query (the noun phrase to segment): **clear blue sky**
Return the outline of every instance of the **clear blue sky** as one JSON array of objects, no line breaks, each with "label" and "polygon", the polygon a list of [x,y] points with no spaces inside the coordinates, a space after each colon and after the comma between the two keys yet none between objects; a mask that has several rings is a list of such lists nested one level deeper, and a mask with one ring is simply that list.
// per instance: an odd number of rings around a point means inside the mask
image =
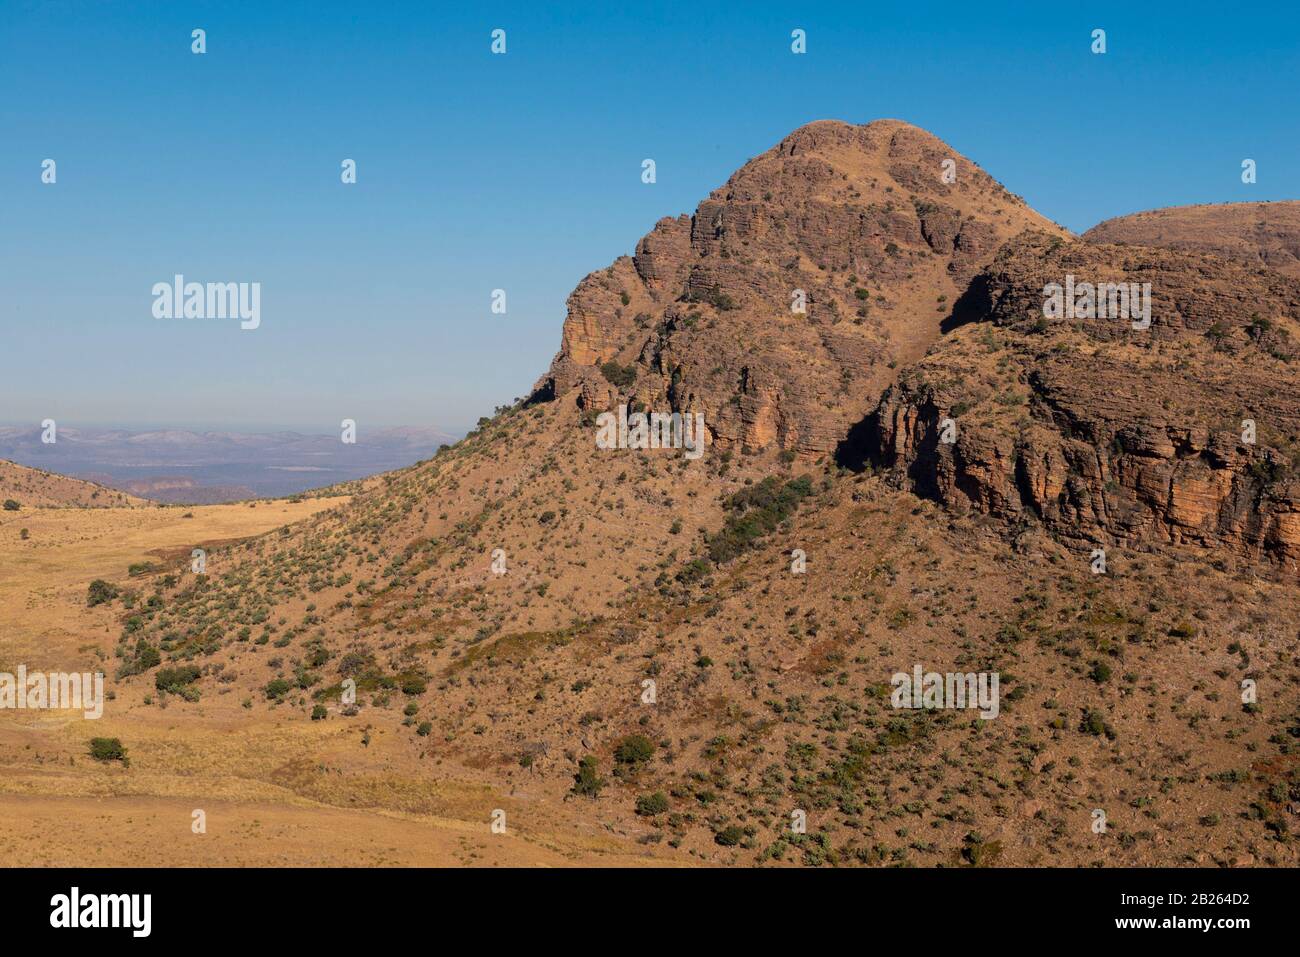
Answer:
[{"label": "clear blue sky", "polygon": [[[1293,4],[650,3],[541,5],[374,2],[77,2],[0,0],[0,422],[183,426],[336,430],[342,417],[376,425],[463,426],[528,390],[558,347],[566,295],[582,276],[627,252],[660,216],[686,212],[746,160],[810,120],[900,118],[934,131],[1044,213],[1076,231],[1116,214],[1172,204],[1300,197],[1300,17]],[[262,328],[153,319],[150,286],[179,272],[194,280],[262,282]],[[508,315],[490,314],[490,291],[507,289]],[[358,185],[339,183],[342,159],[358,161]],[[489,32],[507,30],[508,54],[491,55]],[[40,184],[42,159],[58,161],[57,185]],[[1240,183],[1240,161],[1257,160],[1258,184]],[[807,30],[807,54],[790,53],[790,30]],[[192,55],[190,31],[206,28],[208,53]],[[658,183],[640,183],[640,162],[656,159]],[[1092,55],[1090,32],[1107,30],[1108,53]]]}]

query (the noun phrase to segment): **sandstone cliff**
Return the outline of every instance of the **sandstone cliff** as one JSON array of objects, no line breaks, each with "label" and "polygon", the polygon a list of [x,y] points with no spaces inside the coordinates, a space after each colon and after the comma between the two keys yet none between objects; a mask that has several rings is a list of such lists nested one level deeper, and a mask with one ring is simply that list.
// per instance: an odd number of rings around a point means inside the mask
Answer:
[{"label": "sandstone cliff", "polygon": [[[1269,270],[1247,267],[1218,257],[1144,247],[1099,245],[1028,235],[1005,247],[973,284],[966,300],[978,320],[955,331],[890,389],[862,428],[871,458],[921,494],[1014,522],[1040,521],[1058,535],[1103,543],[1193,543],[1274,559],[1294,569],[1300,556],[1300,374],[1295,343],[1300,342],[1300,282]],[[1120,319],[1047,320],[1043,317],[1044,286],[1069,274],[1083,280],[1151,283],[1151,327],[1143,331]],[[942,420],[951,418],[955,442],[941,442]]]}]

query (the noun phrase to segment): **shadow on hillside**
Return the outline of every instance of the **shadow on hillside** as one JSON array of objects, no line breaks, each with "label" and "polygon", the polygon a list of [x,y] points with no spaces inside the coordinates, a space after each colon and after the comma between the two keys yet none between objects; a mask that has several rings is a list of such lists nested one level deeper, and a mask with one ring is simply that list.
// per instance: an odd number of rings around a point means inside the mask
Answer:
[{"label": "shadow on hillside", "polygon": [[552,402],[555,398],[554,380],[548,378],[533,391],[522,403],[522,407],[527,408],[539,404]]},{"label": "shadow on hillside", "polygon": [[866,470],[868,466],[876,463],[880,437],[877,413],[874,411],[851,427],[845,437],[837,445],[834,452],[835,461],[838,466],[855,473],[860,473]]},{"label": "shadow on hillside", "polygon": [[954,303],[952,311],[940,324],[941,334],[946,335],[967,324],[978,321],[988,315],[992,305],[991,294],[987,277],[981,272],[971,282],[966,289]]}]

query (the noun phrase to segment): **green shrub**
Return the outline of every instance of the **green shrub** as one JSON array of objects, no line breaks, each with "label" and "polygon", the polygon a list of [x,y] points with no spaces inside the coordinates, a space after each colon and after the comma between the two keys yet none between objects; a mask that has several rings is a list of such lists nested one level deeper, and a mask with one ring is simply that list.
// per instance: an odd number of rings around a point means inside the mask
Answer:
[{"label": "green shrub", "polygon": [[757,484],[734,493],[723,504],[728,514],[722,529],[708,540],[709,558],[716,564],[726,563],[752,547],[757,540],[771,533],[796,510],[802,500],[813,493],[811,479],[805,475],[782,484],[776,476],[769,476]]},{"label": "green shrub", "polygon": [[18,501],[11,499],[6,499],[3,504],[4,511],[18,511],[21,507]]},{"label": "green shrub", "polygon": [[594,756],[588,755],[581,759],[578,770],[574,777],[573,793],[584,796],[596,797],[605,784],[604,780],[599,777],[597,762]]},{"label": "green shrub", "polygon": [[636,382],[637,372],[635,365],[621,366],[616,360],[610,360],[600,365],[600,371],[607,381],[619,389],[628,389]]},{"label": "green shrub", "polygon": [[967,834],[963,840],[961,855],[965,863],[973,867],[988,867],[994,865],[1002,853],[1003,847],[1002,843],[998,841],[987,841],[977,834],[972,832]]},{"label": "green shrub", "polygon": [[1112,726],[1106,722],[1101,711],[1093,709],[1085,709],[1080,725],[1080,731],[1095,736],[1105,735],[1109,740],[1114,740],[1117,736]]},{"label": "green shrub", "polygon": [[686,585],[692,584],[706,577],[710,571],[710,566],[702,559],[695,559],[682,567],[675,576],[676,580]]},{"label": "green shrub", "polygon": [[[137,640],[133,651],[125,657],[122,665],[116,675],[120,678],[142,673],[161,664],[161,656],[159,650],[142,637]],[[139,629],[127,628],[128,632]]]},{"label": "green shrub", "polygon": [[105,762],[114,760],[126,762],[126,752],[119,738],[96,737],[91,739],[89,745],[90,756],[96,760]]},{"label": "green shrub", "polygon": [[160,669],[155,676],[155,685],[158,690],[173,693],[179,693],[187,686],[197,680],[200,676],[200,669],[193,665],[185,665],[180,667]]},{"label": "green shrub", "polygon": [[318,704],[313,707],[311,714],[311,720],[316,721],[325,719],[328,713],[326,707]]},{"label": "green shrub", "polygon": [[412,696],[423,694],[427,689],[427,683],[422,677],[415,675],[408,675],[402,677],[400,686],[403,693]]},{"label": "green shrub", "polygon": [[97,578],[89,584],[87,604],[92,607],[109,602],[116,598],[119,593],[119,588],[106,581]]},{"label": "green shrub", "polygon": [[710,295],[709,300],[719,311],[729,311],[737,309],[738,305],[733,297],[719,289],[717,289]]},{"label": "green shrub", "polygon": [[662,791],[649,794],[641,795],[636,802],[636,813],[641,816],[652,817],[666,812],[669,808],[669,802],[666,795]]},{"label": "green shrub", "polygon": [[265,695],[268,700],[277,700],[281,698],[290,691],[294,687],[292,683],[285,679],[281,678],[276,678],[266,684],[264,691]]},{"label": "green shrub", "polygon": [[745,836],[744,830],[737,826],[733,825],[725,828],[715,833],[715,839],[716,843],[722,846],[734,846],[739,845]]},{"label": "green shrub", "polygon": [[629,765],[637,765],[649,760],[653,756],[655,749],[655,744],[643,735],[630,735],[622,740],[617,746],[614,753],[615,758],[620,764]]}]

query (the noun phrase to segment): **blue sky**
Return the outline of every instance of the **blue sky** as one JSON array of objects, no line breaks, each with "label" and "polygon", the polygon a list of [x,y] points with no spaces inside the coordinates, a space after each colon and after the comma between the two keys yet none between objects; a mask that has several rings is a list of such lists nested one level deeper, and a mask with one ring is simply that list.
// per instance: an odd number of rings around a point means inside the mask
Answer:
[{"label": "blue sky", "polygon": [[[282,2],[154,3],[0,0],[0,423],[241,428],[334,431],[346,416],[366,426],[413,425],[462,428],[529,389],[558,347],[566,295],[585,274],[628,252],[660,216],[689,212],[734,169],[813,119],[900,118],[932,130],[1050,218],[1078,231],[1112,215],[1171,204],[1300,198],[1300,14],[1281,5],[1149,4],[788,3],[488,4]],[[153,319],[151,286],[179,272],[194,280],[262,282],[262,327]],[[491,29],[507,30],[507,55],[489,53]],[[358,184],[340,184],[342,159],[357,160]],[[492,289],[507,290],[507,315],[489,312]],[[207,30],[207,54],[191,54],[191,29]],[[790,53],[790,31],[807,30],[807,54]],[[1092,29],[1107,30],[1107,54],[1090,53]],[[1258,183],[1241,184],[1240,162],[1257,160]],[[39,182],[43,159],[57,160],[57,184]],[[657,161],[658,183],[639,181],[645,157]]]}]

